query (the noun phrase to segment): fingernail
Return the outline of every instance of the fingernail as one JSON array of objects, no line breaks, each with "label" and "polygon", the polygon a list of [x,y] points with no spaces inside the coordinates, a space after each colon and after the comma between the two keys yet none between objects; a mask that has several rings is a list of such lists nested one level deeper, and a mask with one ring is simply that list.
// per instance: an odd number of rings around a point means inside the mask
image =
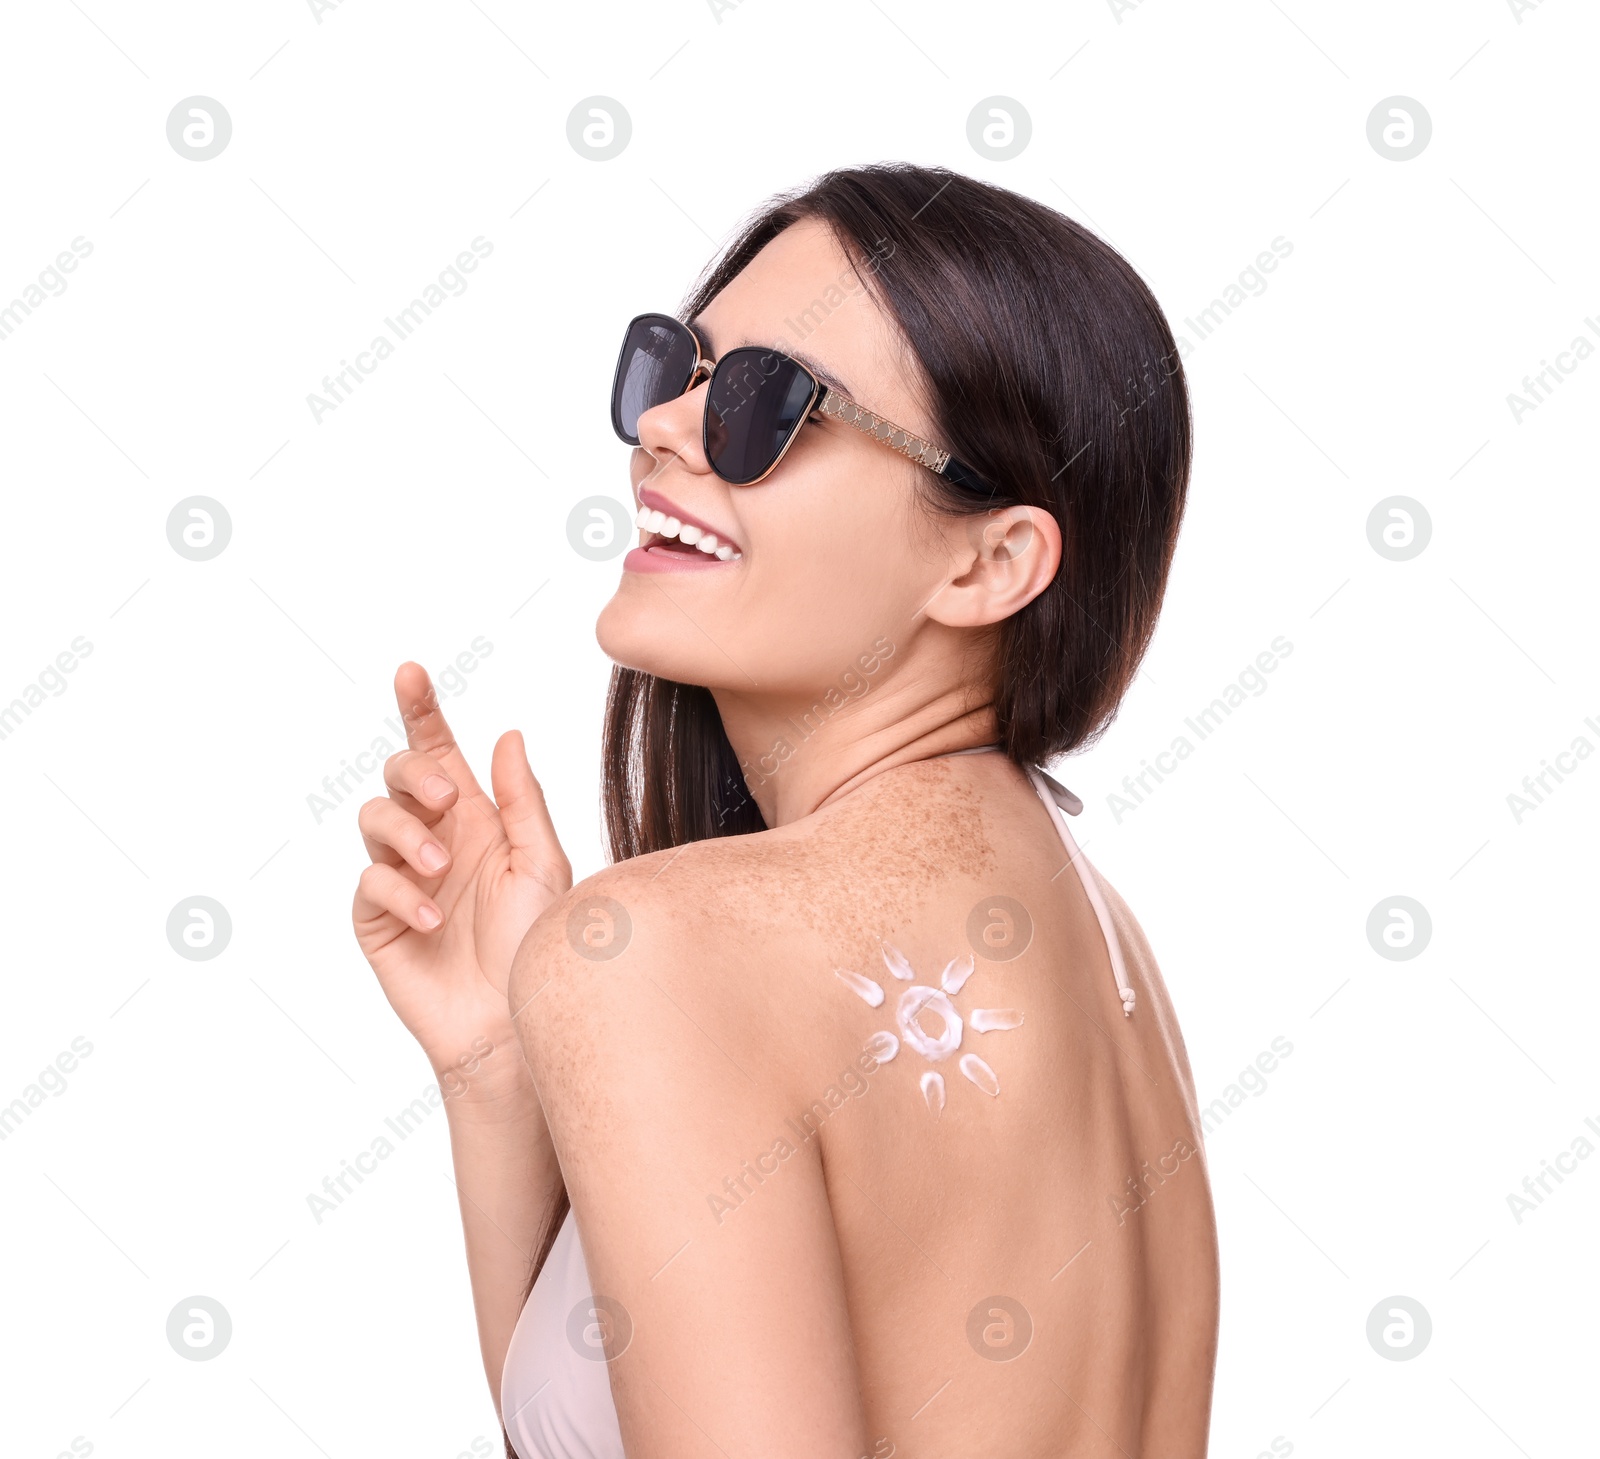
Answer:
[{"label": "fingernail", "polygon": [[423,793],[430,799],[442,799],[450,793],[453,787],[446,777],[438,774],[432,774],[425,779],[422,786]]},{"label": "fingernail", "polygon": [[432,930],[440,925],[442,917],[438,910],[431,906],[425,904],[418,909],[417,920],[425,930]]},{"label": "fingernail", "polygon": [[421,848],[418,855],[418,860],[423,870],[432,873],[440,870],[448,863],[448,857],[444,849],[435,843],[425,843]]}]

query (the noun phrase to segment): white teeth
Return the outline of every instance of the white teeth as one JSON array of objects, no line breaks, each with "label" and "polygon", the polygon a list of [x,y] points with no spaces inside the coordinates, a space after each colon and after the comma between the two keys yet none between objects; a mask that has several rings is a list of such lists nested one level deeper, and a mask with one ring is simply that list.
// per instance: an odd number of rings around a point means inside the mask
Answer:
[{"label": "white teeth", "polygon": [[676,539],[724,562],[738,559],[743,555],[730,544],[721,542],[714,533],[658,510],[640,506],[635,518],[635,524],[639,529],[657,534],[665,538]]}]

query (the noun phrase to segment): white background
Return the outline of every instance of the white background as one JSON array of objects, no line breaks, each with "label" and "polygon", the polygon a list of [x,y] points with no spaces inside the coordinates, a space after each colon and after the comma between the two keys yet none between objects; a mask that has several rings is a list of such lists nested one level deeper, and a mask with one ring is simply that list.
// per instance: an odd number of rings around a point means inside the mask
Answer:
[{"label": "white background", "polygon": [[[1140,916],[1163,964],[1207,1103],[1279,1035],[1294,1051],[1209,1138],[1226,1284],[1212,1453],[1249,1459],[1281,1436],[1299,1455],[1563,1455],[1593,1441],[1580,1393],[1592,1387],[1600,1159],[1587,1159],[1518,1223],[1506,1198],[1596,1121],[1592,836],[1600,757],[1586,761],[1518,823],[1506,798],[1600,716],[1592,638],[1596,358],[1518,421],[1506,397],[1597,319],[1593,8],[1574,0],[1200,2],[743,4],[717,18],[704,0],[561,8],[460,0],[230,5],[59,0],[6,13],[0,306],[81,236],[94,250],[0,345],[5,511],[0,704],[22,694],[80,634],[93,650],[0,744],[7,940],[0,1104],[82,1037],[94,1051],[3,1140],[5,1454],[48,1459],[82,1438],[98,1455],[457,1455],[497,1431],[477,1352],[441,1113],[318,1225],[305,1199],[425,1088],[431,1072],[382,999],[348,929],[364,784],[318,820],[307,798],[381,734],[402,659],[441,669],[481,635],[491,645],[446,708],[478,766],[504,728],[521,727],[579,875],[600,866],[597,733],[608,668],[590,628],[618,573],[571,550],[564,524],[579,499],[628,490],[605,399],[621,322],[640,309],[673,308],[716,244],[766,195],[838,164],[895,157],[954,166],[1067,210],[1126,252],[1179,331],[1279,236],[1293,252],[1187,359],[1198,429],[1192,498],[1160,629],[1143,674],[1103,743],[1058,771],[1088,804],[1077,833]],[[479,235],[493,254],[345,403],[316,421],[306,398]],[[1294,652],[1181,768],[1120,820],[1107,799],[1280,634]],[[165,1341],[168,1311],[198,1293],[228,1309],[234,1336],[216,1361],[184,1362]],[[169,911],[198,894],[227,907],[232,941],[215,961],[180,959],[164,935]],[[1365,1337],[1374,1304],[1398,1293],[1426,1307],[1433,1339],[1413,1361],[1386,1361]],[[194,563],[168,545],[167,514],[196,494],[225,505],[233,537],[220,557]],[[1434,930],[1420,957],[1387,961],[1367,941],[1368,912],[1396,894],[1424,904]],[[968,113],[994,94],[1022,103],[1033,138],[1014,161],[988,161],[967,142]],[[196,163],[168,145],[167,114],[195,94],[221,102],[234,128],[220,156]],[[1433,534],[1420,556],[1390,562],[1368,543],[1368,513],[1395,494],[1424,504]],[[1368,143],[1368,113],[1395,94],[1421,102],[1434,129],[1420,156],[1397,163]],[[598,163],[568,144],[567,115],[597,93],[632,116],[628,148]]]}]

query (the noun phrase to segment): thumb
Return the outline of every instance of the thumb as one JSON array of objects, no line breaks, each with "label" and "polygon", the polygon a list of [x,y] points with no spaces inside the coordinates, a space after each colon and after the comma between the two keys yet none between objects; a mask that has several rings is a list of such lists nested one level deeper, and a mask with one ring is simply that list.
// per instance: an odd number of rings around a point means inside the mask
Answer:
[{"label": "thumb", "polygon": [[505,832],[521,872],[540,872],[547,881],[570,885],[570,868],[553,825],[542,790],[529,764],[521,731],[511,730],[502,735],[495,745],[491,763],[491,786]]}]

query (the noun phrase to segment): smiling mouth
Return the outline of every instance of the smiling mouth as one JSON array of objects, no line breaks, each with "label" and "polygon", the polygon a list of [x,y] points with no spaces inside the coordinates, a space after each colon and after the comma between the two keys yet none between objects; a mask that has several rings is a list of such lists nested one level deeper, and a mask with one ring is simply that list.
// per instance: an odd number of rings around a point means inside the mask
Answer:
[{"label": "smiling mouth", "polygon": [[636,515],[636,526],[650,535],[642,547],[645,552],[708,557],[722,562],[737,561],[743,554],[734,544],[719,539],[717,535],[692,523],[683,522],[674,515],[642,505]]}]

